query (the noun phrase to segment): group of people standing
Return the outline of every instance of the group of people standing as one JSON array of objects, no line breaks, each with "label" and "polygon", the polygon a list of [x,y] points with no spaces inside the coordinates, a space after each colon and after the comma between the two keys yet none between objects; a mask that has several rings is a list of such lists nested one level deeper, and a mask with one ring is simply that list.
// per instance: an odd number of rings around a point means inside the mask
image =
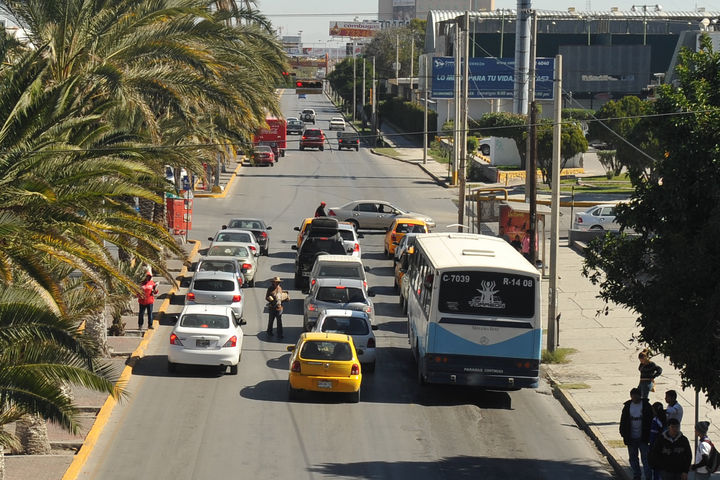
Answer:
[{"label": "group of people standing", "polygon": [[627,448],[634,480],[641,480],[643,472],[645,480],[687,480],[689,472],[693,471],[695,480],[705,480],[710,478],[711,473],[707,467],[712,445],[707,435],[710,423],[706,421],[700,421],[695,426],[695,435],[698,440],[694,464],[692,450],[688,439],[681,431],[683,408],[677,400],[677,392],[673,390],[665,391],[665,406],[660,402],[656,402],[651,405],[648,398],[650,393],[655,391],[655,379],[662,374],[662,368],[650,360],[650,352],[646,349],[638,354],[640,381],[638,386],[630,390],[630,400],[625,402],[621,414],[619,431]]}]

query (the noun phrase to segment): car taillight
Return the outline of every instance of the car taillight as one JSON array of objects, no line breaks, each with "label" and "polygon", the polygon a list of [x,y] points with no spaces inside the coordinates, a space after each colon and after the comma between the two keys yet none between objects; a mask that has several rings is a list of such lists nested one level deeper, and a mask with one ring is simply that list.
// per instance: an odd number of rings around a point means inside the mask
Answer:
[{"label": "car taillight", "polygon": [[247,263],[243,264],[241,268],[243,269],[250,270],[252,269],[252,265]]},{"label": "car taillight", "polygon": [[365,281],[363,281],[363,284],[364,288],[368,289],[367,288],[367,282]]},{"label": "car taillight", "polygon": [[343,143],[343,140],[341,139],[339,139],[339,143]]},{"label": "car taillight", "polygon": [[300,373],[301,371],[301,364],[299,360],[295,360],[292,365],[291,370],[293,372]]},{"label": "car taillight", "polygon": [[249,247],[251,251],[252,250],[254,252],[257,250],[254,246],[250,245]]},{"label": "car taillight", "polygon": [[316,311],[316,305],[311,303],[312,304],[308,304],[308,311]]},{"label": "car taillight", "polygon": [[328,216],[336,216],[335,212],[331,209],[328,213]]},{"label": "car taillight", "polygon": [[223,346],[224,347],[236,347],[237,345],[237,336],[233,336],[227,340]]},{"label": "car taillight", "polygon": [[232,298],[232,302],[240,302],[242,297],[240,296],[242,295],[234,295]]},{"label": "car taillight", "polygon": [[174,333],[172,333],[170,337],[170,344],[172,345],[183,346],[183,345],[178,336]]},{"label": "car taillight", "polygon": [[359,252],[360,251],[360,247],[359,243],[355,243],[353,251],[355,252]]},{"label": "car taillight", "polygon": [[242,287],[244,280],[243,276],[242,275],[237,277],[237,281],[239,286]]},{"label": "car taillight", "polygon": [[582,217],[577,217],[576,221],[578,224],[583,223],[583,221]]},{"label": "car taillight", "polygon": [[306,136],[302,136],[302,140],[306,140],[308,138]]},{"label": "car taillight", "polygon": [[363,308],[363,311],[369,314],[370,313],[372,312],[372,307],[368,306],[367,306]]},{"label": "car taillight", "polygon": [[316,282],[316,279],[313,279],[311,282],[311,286],[314,286]]},{"label": "car taillight", "polygon": [[396,241],[396,235],[397,234],[393,233],[391,235],[391,241],[394,242]]},{"label": "car taillight", "polygon": [[351,370],[351,375],[359,375],[360,373],[360,366],[357,364],[353,364]]},{"label": "car taillight", "polygon": [[267,238],[267,233],[265,232],[261,232],[261,236],[265,238]]},{"label": "car taillight", "polygon": [[191,292],[187,293],[187,300],[195,301],[195,294]]},{"label": "car taillight", "polygon": [[369,339],[368,338],[367,347],[368,348],[375,348],[376,346],[376,342],[374,337]]}]

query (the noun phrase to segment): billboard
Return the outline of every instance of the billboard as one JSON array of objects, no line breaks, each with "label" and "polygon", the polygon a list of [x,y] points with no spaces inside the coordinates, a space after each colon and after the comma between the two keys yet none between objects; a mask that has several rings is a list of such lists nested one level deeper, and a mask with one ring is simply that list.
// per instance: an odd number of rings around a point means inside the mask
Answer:
[{"label": "billboard", "polygon": [[330,22],[329,35],[336,37],[371,37],[376,33],[380,31],[380,24],[376,22],[371,23],[369,22]]},{"label": "billboard", "polygon": [[393,20],[408,21],[414,19],[416,15],[416,5],[415,0],[393,0],[392,4],[393,6]]},{"label": "billboard", "polygon": [[[512,99],[514,91],[514,58],[470,58],[469,69],[469,98],[498,99]],[[442,99],[454,97],[454,74],[455,66],[453,57],[432,57],[432,97]],[[554,58],[536,58],[535,98],[539,100],[553,100],[553,84]]]}]

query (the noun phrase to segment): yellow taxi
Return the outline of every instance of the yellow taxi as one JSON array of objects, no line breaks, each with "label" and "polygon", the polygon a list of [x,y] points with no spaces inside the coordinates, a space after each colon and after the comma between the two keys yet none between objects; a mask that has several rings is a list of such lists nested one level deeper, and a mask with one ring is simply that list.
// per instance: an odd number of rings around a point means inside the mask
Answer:
[{"label": "yellow taxi", "polygon": [[289,362],[290,366],[288,392],[289,400],[296,400],[300,391],[330,392],[349,393],[353,403],[359,402],[362,376],[360,362],[351,336],[337,333],[307,332],[301,335],[296,345],[287,347],[288,351],[292,352]]},{"label": "yellow taxi", "polygon": [[299,232],[297,236],[297,247],[300,248],[305,233],[308,227],[312,221],[315,217],[309,217],[304,219],[299,227],[295,227],[294,230]]},{"label": "yellow taxi", "polygon": [[427,223],[423,220],[410,218],[396,218],[388,229],[385,237],[384,246],[384,252],[387,257],[392,257],[399,242],[408,233],[428,233],[429,231]]}]

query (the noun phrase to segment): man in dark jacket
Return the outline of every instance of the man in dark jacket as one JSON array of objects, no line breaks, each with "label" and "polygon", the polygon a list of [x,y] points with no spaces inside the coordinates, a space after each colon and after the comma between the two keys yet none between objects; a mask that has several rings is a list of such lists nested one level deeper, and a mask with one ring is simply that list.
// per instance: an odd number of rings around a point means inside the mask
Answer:
[{"label": "man in dark jacket", "polygon": [[630,393],[631,399],[625,402],[622,410],[619,431],[628,450],[629,462],[633,471],[633,480],[641,480],[641,475],[640,462],[638,458],[638,454],[640,455],[646,480],[652,479],[651,469],[648,461],[649,441],[651,423],[654,415],[650,404],[647,399],[641,398],[641,393],[639,388],[631,388]]},{"label": "man in dark jacket", "polygon": [[653,468],[660,471],[662,480],[687,480],[692,458],[692,453],[689,441],[680,431],[680,424],[677,419],[673,418],[668,420],[668,429],[664,433],[655,440],[650,453],[650,463]]},{"label": "man in dark jacket", "polygon": [[327,216],[326,212],[325,211],[326,202],[322,201],[320,205],[317,208],[315,212],[315,217],[323,217]]}]

